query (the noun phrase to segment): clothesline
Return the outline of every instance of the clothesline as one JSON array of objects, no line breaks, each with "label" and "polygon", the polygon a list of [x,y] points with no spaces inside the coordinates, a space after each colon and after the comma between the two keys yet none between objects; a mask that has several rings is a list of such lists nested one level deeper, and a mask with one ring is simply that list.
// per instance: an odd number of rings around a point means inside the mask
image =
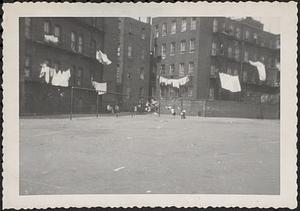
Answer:
[{"label": "clothesline", "polygon": [[159,81],[160,84],[165,85],[170,85],[174,87],[179,88],[179,87],[185,85],[188,81],[189,83],[189,77],[187,76],[177,79],[170,79],[160,76]]}]

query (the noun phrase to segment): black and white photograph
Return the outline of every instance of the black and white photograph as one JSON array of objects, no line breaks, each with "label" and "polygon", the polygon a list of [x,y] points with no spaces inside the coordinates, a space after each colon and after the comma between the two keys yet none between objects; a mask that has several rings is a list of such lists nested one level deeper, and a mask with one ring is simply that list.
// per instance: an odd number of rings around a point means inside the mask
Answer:
[{"label": "black and white photograph", "polygon": [[283,28],[281,16],[266,16],[259,14],[194,15],[185,11],[186,15],[154,14],[146,10],[142,14],[120,15],[83,14],[47,15],[51,13],[18,16],[16,28],[18,40],[17,54],[13,56],[16,69],[10,70],[15,72],[17,87],[16,109],[18,145],[11,149],[17,149],[17,194],[23,201],[28,197],[43,196],[86,195],[111,196],[120,195],[160,196],[167,195],[229,195],[281,197],[285,190],[282,173],[282,137],[283,117],[282,100],[287,98],[283,91],[281,79],[288,69],[283,66]]}]

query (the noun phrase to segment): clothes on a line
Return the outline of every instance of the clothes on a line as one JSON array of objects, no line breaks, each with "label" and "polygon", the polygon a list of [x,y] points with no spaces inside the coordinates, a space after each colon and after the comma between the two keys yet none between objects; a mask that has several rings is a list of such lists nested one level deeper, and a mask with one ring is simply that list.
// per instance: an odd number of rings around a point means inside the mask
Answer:
[{"label": "clothes on a line", "polygon": [[100,50],[99,50],[97,51],[96,52],[96,58],[101,64],[110,65],[112,62],[108,59],[107,55]]},{"label": "clothes on a line", "polygon": [[256,67],[258,71],[259,77],[259,78],[261,81],[265,81],[266,79],[266,74],[265,65],[262,63],[258,61],[257,62],[251,61],[248,62],[251,64],[251,65]]},{"label": "clothes on a line", "polygon": [[187,76],[177,79],[170,79],[160,76],[159,81],[160,84],[165,85],[170,85],[174,87],[179,88],[179,87],[184,85],[189,81],[189,77]]},{"label": "clothes on a line", "polygon": [[49,42],[58,43],[58,37],[57,37],[53,35],[44,35],[44,37],[45,41]]},{"label": "clothes on a line", "polygon": [[41,65],[41,69],[39,77],[44,79],[46,83],[51,83],[52,85],[57,86],[68,87],[69,85],[69,80],[71,76],[70,69],[64,70],[66,71],[58,70],[57,70],[48,66],[45,62]]},{"label": "clothes on a line", "polygon": [[102,83],[96,82],[97,81],[92,81],[92,84],[95,89],[98,93],[98,95],[102,95],[106,93],[107,91],[107,84],[106,82]]},{"label": "clothes on a line", "polygon": [[228,90],[232,92],[240,92],[241,90],[241,88],[239,78],[238,76],[234,76],[220,72],[219,74],[220,78],[221,86],[222,88]]}]

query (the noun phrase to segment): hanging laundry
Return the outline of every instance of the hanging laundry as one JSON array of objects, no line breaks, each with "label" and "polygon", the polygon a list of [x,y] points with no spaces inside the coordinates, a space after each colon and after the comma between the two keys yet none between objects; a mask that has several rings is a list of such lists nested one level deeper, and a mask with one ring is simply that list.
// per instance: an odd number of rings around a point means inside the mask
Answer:
[{"label": "hanging laundry", "polygon": [[45,63],[44,62],[41,66],[41,69],[39,77],[41,78],[44,77],[46,83],[49,83],[50,79],[50,67]]},{"label": "hanging laundry", "polygon": [[55,86],[61,86],[63,78],[62,76],[62,72],[60,70],[56,71],[58,70],[54,70],[54,72],[52,80],[52,85]]},{"label": "hanging laundry", "polygon": [[266,73],[264,64],[260,62],[249,61],[249,62],[251,65],[256,67],[258,71],[259,77],[259,78],[261,81],[265,81],[266,79]]},{"label": "hanging laundry", "polygon": [[161,76],[160,75],[159,82],[160,84],[165,85],[170,85],[174,87],[179,88],[181,86],[185,85],[189,80],[188,76],[182,77],[184,78],[176,79],[168,79]]},{"label": "hanging laundry", "polygon": [[239,83],[239,78],[238,76],[234,76],[220,72],[219,73],[221,83],[221,87],[224,89],[228,90],[232,92],[240,92],[241,90],[240,81]]},{"label": "hanging laundry", "polygon": [[106,54],[101,52],[101,50],[98,50],[96,53],[96,58],[101,64],[110,65],[112,63],[108,58]]},{"label": "hanging laundry", "polygon": [[58,37],[57,37],[53,35],[44,35],[44,37],[45,41],[49,42],[58,43]]},{"label": "hanging laundry", "polygon": [[102,95],[106,93],[107,91],[107,83],[105,82],[106,83],[101,83],[94,81],[92,81],[92,84],[96,91],[98,91],[98,95]]},{"label": "hanging laundry", "polygon": [[65,70],[67,71],[62,71],[61,75],[61,79],[60,86],[67,87],[69,86],[69,80],[71,75],[70,73],[70,69]]}]

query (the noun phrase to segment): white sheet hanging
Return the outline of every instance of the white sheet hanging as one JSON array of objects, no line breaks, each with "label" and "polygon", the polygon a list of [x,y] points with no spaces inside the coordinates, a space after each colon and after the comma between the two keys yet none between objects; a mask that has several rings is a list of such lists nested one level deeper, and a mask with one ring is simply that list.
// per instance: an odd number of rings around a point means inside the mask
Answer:
[{"label": "white sheet hanging", "polygon": [[221,87],[224,89],[228,90],[232,92],[240,92],[241,90],[240,82],[239,81],[239,77],[237,76],[233,76],[228,74],[222,73],[220,72],[219,74],[221,83]]},{"label": "white sheet hanging", "polygon": [[250,61],[249,62],[251,65],[256,67],[258,71],[259,77],[259,78],[261,81],[265,81],[266,80],[266,76],[265,65],[263,63],[256,61],[258,62]]}]

